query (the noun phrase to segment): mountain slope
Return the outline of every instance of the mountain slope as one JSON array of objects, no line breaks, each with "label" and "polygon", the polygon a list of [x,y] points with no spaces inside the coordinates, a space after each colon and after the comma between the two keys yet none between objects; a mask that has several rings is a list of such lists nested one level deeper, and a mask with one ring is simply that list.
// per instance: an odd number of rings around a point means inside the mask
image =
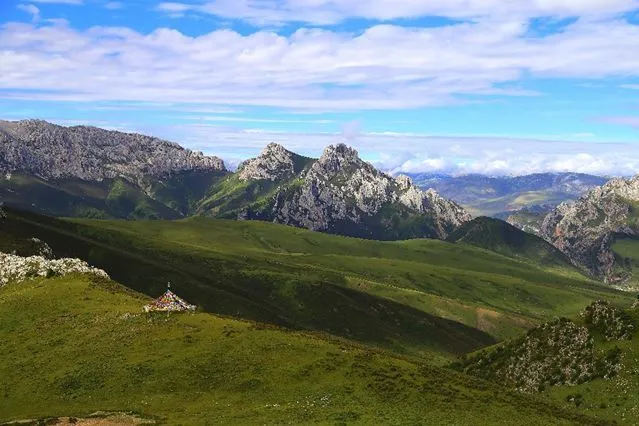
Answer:
[{"label": "mountain slope", "polygon": [[542,225],[541,234],[561,250],[576,264],[609,283],[619,285],[629,284],[632,279],[632,271],[624,267],[611,248],[617,238],[624,236],[639,236],[639,176],[632,179],[613,179],[605,185],[594,190],[575,202],[562,204],[545,218]]},{"label": "mountain slope", "polygon": [[[415,354],[436,362],[493,343],[493,337],[473,327],[348,286],[346,278],[339,270],[306,263],[312,260],[307,257],[300,263],[287,262],[275,253],[261,251],[262,244],[237,245],[245,238],[240,222],[223,222],[213,230],[178,222],[127,222],[135,225],[133,234],[128,229],[118,230],[107,225],[120,223],[99,221],[93,223],[98,227],[70,223],[26,213],[19,214],[9,209],[6,218],[0,221],[0,236],[11,243],[2,249],[9,252],[13,244],[27,242],[34,237],[48,244],[56,256],[79,258],[104,269],[113,277],[131,288],[157,297],[163,291],[170,280],[185,298],[201,306],[207,311],[267,322],[296,329],[319,330],[402,352]],[[290,228],[280,226],[272,231],[286,238],[295,238],[294,234],[287,232]],[[214,243],[210,248],[193,243],[195,234]],[[182,240],[161,237],[162,229],[178,234]],[[220,251],[218,244],[229,249]],[[162,226],[154,229],[153,223]]]},{"label": "mountain slope", "polygon": [[463,244],[453,244],[435,240],[413,240],[402,242],[381,242],[341,237],[257,221],[232,221],[197,218],[179,221],[64,221],[8,210],[8,219],[0,222],[0,237],[21,240],[36,237],[48,243],[57,256],[78,257],[105,270],[113,277],[127,286],[153,296],[163,293],[167,281],[174,283],[185,297],[208,311],[299,328],[325,331],[369,344],[440,360],[490,343],[493,338],[501,339],[514,336],[538,322],[559,315],[570,315],[593,300],[601,298],[629,302],[631,296],[594,284],[572,270],[542,267]]},{"label": "mountain slope", "polygon": [[560,251],[552,245],[539,237],[525,232],[501,220],[484,217],[479,217],[459,227],[447,240],[453,242],[462,242],[487,249],[511,257],[529,260],[536,264],[569,268],[572,266],[569,259]]},{"label": "mountain slope", "polygon": [[174,143],[138,134],[126,133],[85,126],[65,127],[56,125],[40,120],[26,120],[16,122],[0,121],[0,173],[23,172],[46,178],[56,178],[71,177],[89,181],[97,181],[122,177],[142,187],[149,176],[158,177],[186,170],[215,171],[224,171],[224,165],[222,160],[185,149]]},{"label": "mountain slope", "polygon": [[97,411],[131,411],[165,424],[296,424],[319,423],[377,424],[477,424],[478,419],[489,424],[510,424],[515,415],[522,425],[555,424],[597,424],[594,420],[557,407],[543,400],[502,390],[496,385],[453,372],[367,349],[342,340],[330,339],[326,336],[287,332],[260,324],[222,318],[203,313],[164,315],[144,315],[141,308],[149,300],[107,280],[78,276],[74,278],[39,279],[0,288],[0,339],[3,343],[0,366],[0,422],[63,416],[82,417]]},{"label": "mountain slope", "polygon": [[477,216],[493,216],[504,218],[510,212],[529,207],[537,207],[545,205],[555,206],[565,201],[574,200],[596,187],[604,184],[608,179],[602,177],[576,173],[538,173],[524,176],[507,177],[492,177],[474,174],[454,177],[445,175],[417,174],[410,175],[420,188],[434,188],[443,196],[456,201]]}]

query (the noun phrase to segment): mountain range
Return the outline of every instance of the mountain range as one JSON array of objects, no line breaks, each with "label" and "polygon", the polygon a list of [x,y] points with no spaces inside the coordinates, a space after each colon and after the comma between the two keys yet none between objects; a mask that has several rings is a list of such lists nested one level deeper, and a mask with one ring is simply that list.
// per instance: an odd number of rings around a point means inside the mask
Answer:
[{"label": "mountain range", "polygon": [[606,182],[609,178],[579,173],[539,173],[521,176],[509,176],[493,177],[477,174],[458,176],[439,174],[419,173],[421,174],[409,174],[418,186],[424,189],[431,188],[436,190],[443,196],[451,199],[463,206],[470,212],[477,216],[491,216],[504,219],[521,211],[536,210],[543,209],[547,211],[564,201],[575,200],[586,193]]},{"label": "mountain range", "polygon": [[462,207],[438,195],[434,190],[421,191],[406,177],[393,178],[360,159],[356,151],[342,144],[327,147],[319,160],[297,155],[276,144],[269,144],[259,156],[241,164],[236,173],[227,171],[222,160],[184,149],[175,144],[155,138],[82,126],[64,127],[38,120],[26,120],[18,122],[0,122],[0,171],[4,177],[0,182],[0,195],[8,204],[52,215],[126,219],[157,218],[172,219],[196,214],[222,218],[266,220],[326,232],[375,239],[400,239],[420,237],[444,238],[456,227],[471,218]]},{"label": "mountain range", "polygon": [[[240,164],[235,172],[227,170],[222,160],[185,149],[174,143],[152,137],[84,126],[64,127],[38,120],[25,120],[17,122],[0,122],[0,200],[11,206],[53,216],[138,219],[175,219],[193,216],[203,216],[223,219],[268,221],[333,234],[377,240],[399,240],[424,237],[468,242],[505,254],[539,251],[541,257],[559,262],[569,261],[593,277],[618,286],[633,287],[639,261],[637,207],[639,203],[639,179],[612,179],[572,173],[496,178],[474,175],[458,177],[428,175],[390,176],[359,158],[357,151],[343,144],[329,145],[318,159],[301,156],[275,143],[268,144],[259,155]],[[476,212],[479,205],[485,206],[489,197],[495,212],[505,207],[509,210],[494,215],[515,227],[509,227],[501,221],[473,220],[470,214],[461,204]],[[444,198],[440,192],[460,202]]]}]

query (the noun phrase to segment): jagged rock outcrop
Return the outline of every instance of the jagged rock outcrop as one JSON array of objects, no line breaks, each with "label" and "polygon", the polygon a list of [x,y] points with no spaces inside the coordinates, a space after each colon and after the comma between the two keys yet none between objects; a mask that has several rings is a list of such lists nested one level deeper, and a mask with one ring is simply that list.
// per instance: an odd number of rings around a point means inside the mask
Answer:
[{"label": "jagged rock outcrop", "polygon": [[575,202],[563,203],[545,217],[541,227],[541,235],[562,251],[576,264],[588,270],[591,274],[612,284],[621,284],[627,281],[630,276],[628,271],[618,268],[615,255],[611,248],[617,234],[633,236],[639,235],[639,176],[630,179],[614,178],[604,185],[592,191]]},{"label": "jagged rock outcrop", "polygon": [[79,259],[72,258],[48,259],[42,256],[36,256],[24,257],[0,252],[0,287],[10,282],[21,282],[28,279],[38,277],[44,277],[63,276],[69,274],[90,274],[109,279],[108,274],[103,270],[89,266],[87,263]]},{"label": "jagged rock outcrop", "polygon": [[173,173],[187,170],[220,171],[225,170],[223,161],[216,157],[210,157],[183,148],[177,144],[153,137],[86,126],[63,127],[40,120],[25,120],[16,122],[0,121],[0,173],[22,172],[48,179],[53,178],[73,177],[89,181],[96,181],[121,177],[140,185],[149,177],[161,177]]},{"label": "jagged rock outcrop", "polygon": [[307,164],[310,159],[305,158],[285,149],[283,146],[275,143],[269,143],[258,157],[245,161],[238,166],[237,173],[240,181],[258,180],[281,181],[293,178]]},{"label": "jagged rock outcrop", "polygon": [[[396,179],[381,172],[359,158],[357,151],[343,144],[327,146],[320,158],[306,171],[299,176],[299,181],[294,185],[283,186],[275,195],[271,211],[266,214],[277,222],[307,228],[313,230],[364,237],[386,239],[417,237],[445,238],[456,227],[472,218],[458,205],[441,197],[434,190],[422,191],[416,187],[408,177],[403,176]],[[423,221],[404,233],[401,228],[403,219],[409,222],[416,219]]]}]

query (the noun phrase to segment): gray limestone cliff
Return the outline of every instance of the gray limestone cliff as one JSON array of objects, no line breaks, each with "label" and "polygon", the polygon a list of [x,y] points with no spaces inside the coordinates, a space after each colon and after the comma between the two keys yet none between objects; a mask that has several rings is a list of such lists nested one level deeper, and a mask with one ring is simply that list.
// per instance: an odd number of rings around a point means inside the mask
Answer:
[{"label": "gray limestone cliff", "polygon": [[617,235],[634,236],[639,235],[639,176],[629,179],[616,178],[590,192],[575,202],[563,203],[545,217],[540,230],[541,235],[561,250],[576,264],[588,270],[591,274],[612,284],[622,284],[629,279],[628,273],[618,267],[615,255],[612,251],[612,245]]},{"label": "gray limestone cliff", "polygon": [[0,121],[0,172],[4,174],[14,172],[23,172],[47,179],[72,177],[88,181],[96,181],[121,177],[140,185],[147,177],[161,177],[176,172],[188,170],[221,171],[225,169],[223,161],[216,157],[208,157],[200,153],[187,150],[176,144],[157,138],[131,133],[126,133],[85,126],[64,127],[40,120],[25,120],[16,122]]}]

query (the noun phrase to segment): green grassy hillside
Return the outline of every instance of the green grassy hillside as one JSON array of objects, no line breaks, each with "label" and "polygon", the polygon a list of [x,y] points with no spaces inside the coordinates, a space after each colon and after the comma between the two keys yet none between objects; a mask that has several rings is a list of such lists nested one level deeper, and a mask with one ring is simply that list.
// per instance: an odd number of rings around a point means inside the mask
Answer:
[{"label": "green grassy hillside", "polygon": [[205,195],[225,174],[224,172],[203,172],[194,171],[179,173],[143,184],[147,193],[138,186],[124,179],[108,179],[98,182],[93,182],[69,178],[45,180],[35,176],[13,173],[8,180],[4,175],[0,177],[0,200],[11,206],[53,216],[101,218],[142,219],[176,219],[192,213],[197,208],[197,204]]},{"label": "green grassy hillside", "polygon": [[132,288],[153,296],[160,295],[169,280],[188,298],[208,311],[303,329],[319,330],[363,342],[440,361],[519,333],[537,323],[559,315],[572,315],[595,299],[605,298],[622,304],[629,303],[630,296],[592,283],[573,270],[558,268],[542,268],[469,245],[430,240],[413,240],[402,242],[378,242],[340,237],[267,223],[227,221],[201,218],[173,222],[159,221],[63,221],[9,210],[10,218],[0,222],[0,233],[17,239],[36,236],[49,243],[57,255],[79,257],[106,270],[119,281]]},{"label": "green grassy hillside", "polygon": [[0,287],[0,378],[0,421],[63,416],[85,416],[96,411],[132,411],[170,425],[175,424],[422,424],[489,425],[510,424],[516,419],[518,425],[563,424],[583,425],[600,423],[539,399],[502,390],[496,385],[446,370],[372,351],[341,340],[329,340],[323,336],[286,332],[259,324],[218,317],[203,313],[163,315],[143,314],[141,308],[149,300],[108,280],[78,276],[66,278],[42,279]]},{"label": "green grassy hillside", "polygon": [[618,237],[612,247],[613,251],[617,257],[618,265],[630,273],[631,279],[629,284],[630,288],[639,289],[639,237],[632,238],[630,237]]},{"label": "green grassy hillside", "polygon": [[[95,222],[95,227],[24,213],[18,215],[9,210],[9,218],[0,222],[0,233],[4,240],[18,242],[35,235],[48,242],[58,256],[83,258],[93,265],[100,267],[131,288],[156,296],[163,292],[169,280],[187,298],[208,311],[272,323],[292,328],[319,330],[402,352],[418,355],[436,362],[444,362],[448,358],[493,343],[494,338],[474,327],[378,296],[349,287],[345,276],[333,269],[278,262],[278,257],[265,252],[252,254],[250,249],[221,253],[193,245],[176,243],[157,235],[153,237],[108,229],[109,222]],[[130,223],[151,225],[154,221]],[[170,227],[180,223],[163,222]],[[205,219],[204,223],[218,221]]]},{"label": "green grassy hillside", "polygon": [[448,241],[455,242],[461,242],[484,248],[506,256],[534,262],[537,264],[552,267],[558,267],[577,270],[562,252],[541,238],[523,231],[501,220],[485,217],[480,217],[462,225],[448,237]]}]

